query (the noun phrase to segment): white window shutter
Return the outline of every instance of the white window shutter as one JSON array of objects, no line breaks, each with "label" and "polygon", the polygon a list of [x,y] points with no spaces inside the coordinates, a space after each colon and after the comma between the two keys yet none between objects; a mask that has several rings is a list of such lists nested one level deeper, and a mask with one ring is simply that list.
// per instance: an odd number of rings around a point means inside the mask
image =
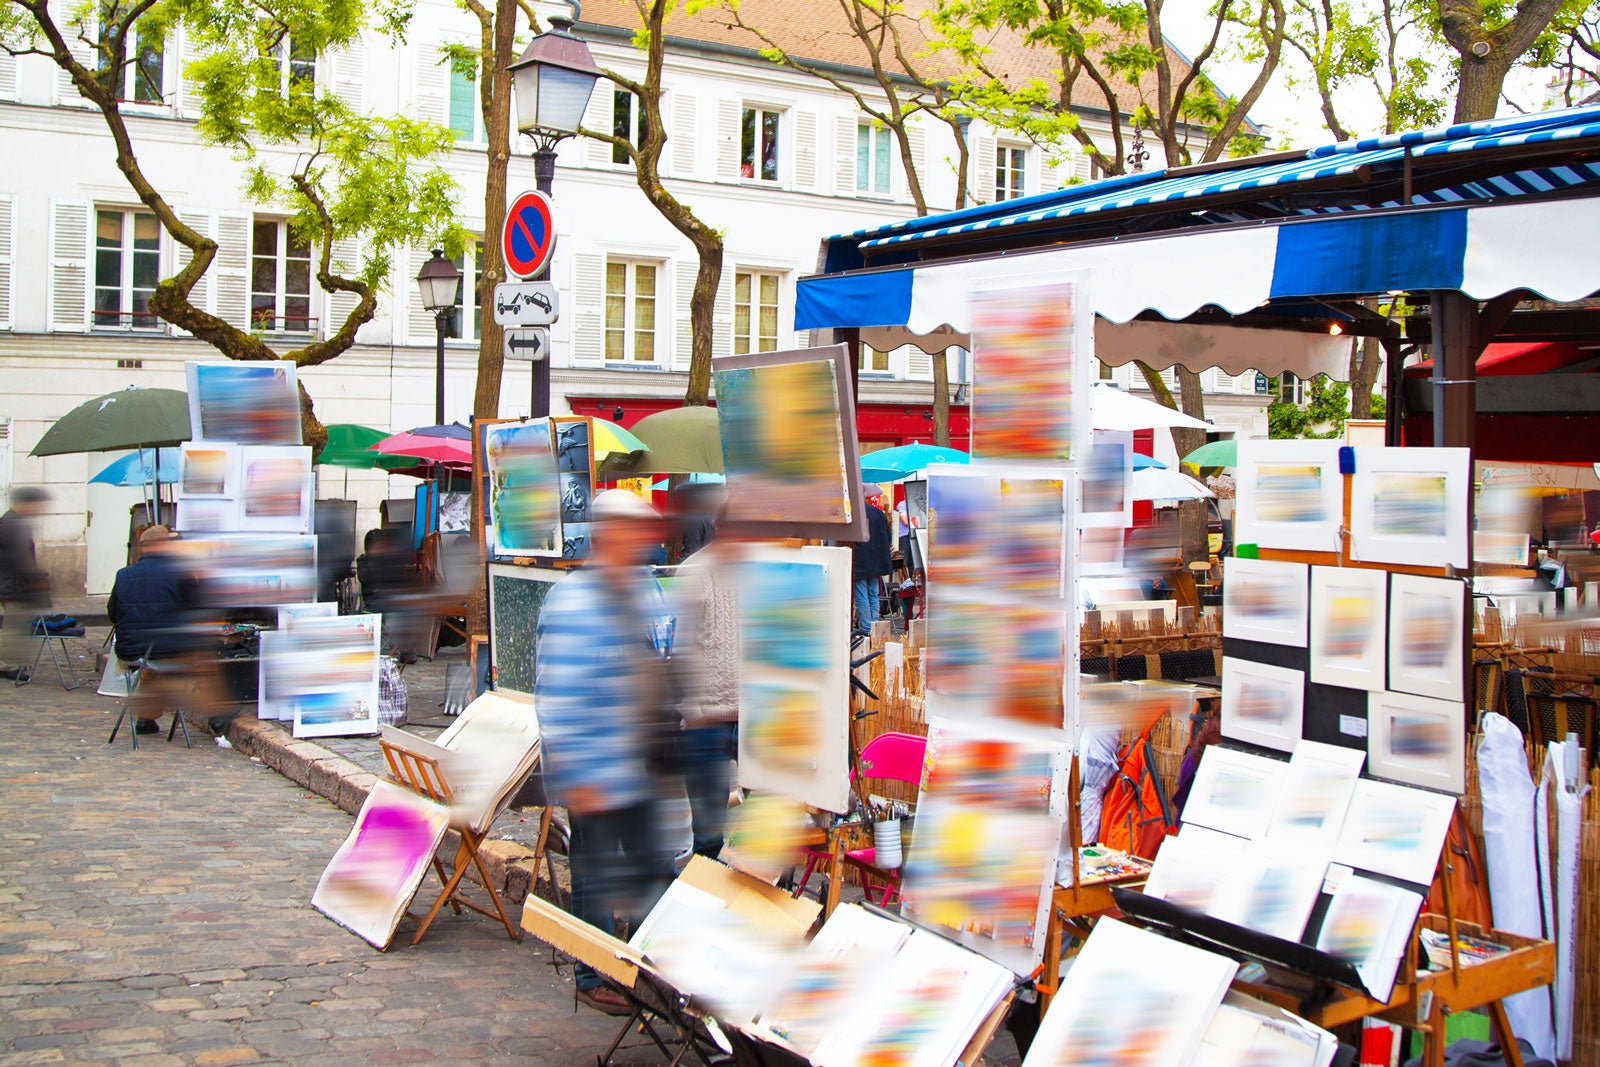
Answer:
[{"label": "white window shutter", "polygon": [[[928,171],[925,159],[926,155],[926,132],[921,124],[907,124],[906,132],[913,166],[919,181],[925,182]],[[909,179],[904,182],[902,198],[905,202],[913,202],[910,193],[910,184]],[[897,140],[893,142],[895,154],[899,155]],[[924,186],[923,190],[924,200],[927,198],[928,191]]]},{"label": "white window shutter", "polygon": [[835,174],[835,194],[843,196],[854,196],[857,191],[857,157],[858,119],[853,115],[836,117]]},{"label": "white window shutter", "polygon": [[[613,95],[616,87],[609,81],[602,79],[595,86],[582,119],[583,128],[596,132],[611,134],[614,115]],[[608,142],[591,138],[587,140],[586,156],[588,165],[596,167],[608,167],[612,165],[612,145]]]},{"label": "white window shutter", "polygon": [[907,378],[916,380],[931,381],[933,373],[933,357],[929,354],[914,346],[907,346],[906,353]]},{"label": "white window shutter", "polygon": [[1072,166],[1074,176],[1085,182],[1093,181],[1093,175],[1094,166],[1092,157],[1086,152],[1079,152],[1072,157]]},{"label": "white window shutter", "polygon": [[1219,368],[1210,368],[1211,382],[1205,386],[1208,391],[1220,393],[1232,393],[1237,392],[1236,377]]},{"label": "white window shutter", "polygon": [[810,190],[816,188],[817,168],[817,114],[807,111],[796,111],[795,116],[795,185],[797,189]]},{"label": "white window shutter", "polygon": [[328,53],[326,67],[329,77],[329,90],[357,114],[364,112],[365,55],[363,38],[358,34],[356,38]]},{"label": "white window shutter", "polygon": [[993,202],[995,196],[996,180],[996,142],[993,137],[978,135],[973,140],[973,201],[978,204],[987,204]]},{"label": "white window shutter", "polygon": [[430,45],[422,45],[417,52],[415,78],[416,108],[418,118],[440,125],[446,125],[449,120],[448,107],[450,72],[448,64],[442,63],[442,54],[438,48]]},{"label": "white window shutter", "polygon": [[599,254],[580,252],[574,258],[574,317],[570,349],[572,366],[604,367],[605,256]]},{"label": "white window shutter", "polygon": [[18,87],[16,69],[16,59],[8,53],[0,52],[0,100],[12,101],[17,99]]},{"label": "white window shutter", "polygon": [[732,351],[733,329],[733,299],[735,270],[725,263],[720,279],[713,311],[713,330],[712,353],[713,358],[730,355]]},{"label": "white window shutter", "polygon": [[[326,338],[339,331],[360,302],[356,294],[343,291],[329,291],[324,293],[325,309],[322,336]],[[347,238],[334,242],[331,255],[331,269],[333,273],[346,277],[353,277],[359,273],[362,266],[362,247],[359,239]],[[313,249],[313,255],[317,255],[317,250]]]},{"label": "white window shutter", "polygon": [[674,176],[687,179],[695,177],[696,163],[695,147],[697,138],[697,100],[686,93],[676,92],[673,97],[673,110],[671,127],[671,163]]},{"label": "white window shutter", "polygon": [[675,370],[687,370],[692,365],[692,340],[691,304],[698,268],[698,260],[680,260],[673,265],[676,275],[676,293],[675,312],[677,319],[675,343],[671,367]]},{"label": "white window shutter", "polygon": [[1057,191],[1062,188],[1063,180],[1061,169],[1062,160],[1051,158],[1041,150],[1041,176],[1039,192],[1044,193]]},{"label": "white window shutter", "polygon": [[48,313],[50,331],[83,333],[88,327],[91,294],[89,275],[92,209],[87,201],[54,200],[51,206],[51,269],[49,278]]},{"label": "white window shutter", "polygon": [[[81,37],[89,31],[73,19],[73,12],[76,5],[70,0],[53,0],[49,6],[51,15],[65,38],[70,54],[78,63],[91,70],[96,67],[95,49]],[[88,107],[90,103],[82,97],[71,77],[65,69],[57,68],[55,103],[62,106]]]},{"label": "white window shutter", "polygon": [[210,271],[214,273],[215,315],[241,330],[249,330],[249,285],[251,216],[243,213],[224,213],[217,216],[216,238],[219,247]]},{"label": "white window shutter", "polygon": [[[412,345],[435,345],[437,338],[436,315],[424,308],[419,287],[413,281],[405,287],[406,328],[405,332],[408,343]],[[431,249],[420,246],[411,246],[407,254],[407,265],[405,277],[414,279],[423,264],[431,258]]]},{"label": "white window shutter", "polygon": [[14,222],[14,199],[9,196],[0,196],[0,330],[10,330],[14,327],[13,305]]},{"label": "white window shutter", "polygon": [[716,176],[719,181],[738,181],[740,177],[740,167],[741,105],[737,100],[718,100],[717,127],[717,171]]},{"label": "white window shutter", "polygon": [[[211,264],[190,290],[189,303],[198,310],[208,313],[214,313],[214,280],[217,273],[217,262],[215,256]],[[209,214],[180,212],[179,217],[182,222],[201,235],[207,237],[214,237],[213,221]],[[175,256],[175,272],[184,269],[192,259],[192,254],[186,246],[174,240]],[[191,336],[188,332],[174,325],[169,328],[173,336],[184,337]]]},{"label": "white window shutter", "polygon": [[189,73],[189,65],[202,57],[202,52],[188,27],[180,27],[178,31],[178,59],[179,65],[177,83],[178,90],[177,113],[181,118],[198,119],[201,113],[201,96],[199,84]]},{"label": "white window shutter", "polygon": [[812,331],[808,330],[803,330],[794,332],[792,347],[798,349],[805,349],[813,346],[812,335]]}]

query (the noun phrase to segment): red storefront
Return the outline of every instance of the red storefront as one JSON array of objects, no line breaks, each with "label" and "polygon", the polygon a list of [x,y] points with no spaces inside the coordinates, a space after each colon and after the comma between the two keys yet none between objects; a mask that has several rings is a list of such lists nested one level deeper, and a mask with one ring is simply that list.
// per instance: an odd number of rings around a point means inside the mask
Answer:
[{"label": "red storefront", "polygon": [[[857,431],[862,452],[916,442],[933,443],[933,421],[931,404],[883,403],[861,405],[857,418]],[[596,416],[613,421],[627,429],[649,414],[681,406],[681,401],[673,398],[571,396],[568,402],[574,414]],[[950,446],[965,451],[969,449],[970,408],[966,405],[952,405],[950,409]]]}]

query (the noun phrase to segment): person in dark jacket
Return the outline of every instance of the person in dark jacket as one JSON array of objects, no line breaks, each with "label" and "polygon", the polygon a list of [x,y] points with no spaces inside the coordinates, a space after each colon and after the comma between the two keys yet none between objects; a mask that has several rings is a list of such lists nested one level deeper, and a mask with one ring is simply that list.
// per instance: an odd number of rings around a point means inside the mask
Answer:
[{"label": "person in dark jacket", "polygon": [[872,623],[879,618],[879,580],[893,571],[892,550],[893,534],[889,522],[880,505],[879,497],[868,497],[866,508],[869,532],[869,540],[852,544],[853,566],[852,570],[854,603],[856,617],[855,632],[864,634],[870,632]]},{"label": "person in dark jacket", "polygon": [[35,620],[50,604],[48,576],[37,564],[31,528],[31,521],[43,511],[50,497],[42,488],[20,485],[11,492],[9,511],[0,516],[0,599],[4,604],[4,621],[0,633],[0,677],[15,679],[25,676],[32,626]]},{"label": "person in dark jacket", "polygon": [[119,659],[129,663],[144,657],[158,665],[140,678],[135,698],[136,728],[145,733],[157,732],[156,721],[165,710],[185,707],[213,718],[226,702],[216,656],[217,644],[214,628],[201,617],[200,577],[182,556],[181,547],[167,527],[154,525],[140,534],[138,560],[117,572],[106,610],[115,630],[114,649]]}]

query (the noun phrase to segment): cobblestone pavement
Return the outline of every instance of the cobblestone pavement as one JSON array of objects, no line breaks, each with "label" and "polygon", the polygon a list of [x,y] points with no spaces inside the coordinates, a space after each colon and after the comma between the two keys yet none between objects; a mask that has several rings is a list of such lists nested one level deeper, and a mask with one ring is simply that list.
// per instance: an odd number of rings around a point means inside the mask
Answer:
[{"label": "cobblestone pavement", "polygon": [[[94,695],[92,683],[66,694],[48,670],[26,688],[0,684],[0,1064],[99,1063],[143,1067],[256,1063],[433,1063],[494,1060],[557,1064],[589,1063],[610,1039],[614,1024],[586,1008],[574,1015],[569,974],[551,969],[548,951],[531,940],[515,945],[482,916],[442,914],[422,944],[378,952],[309,907],[320,869],[351,827],[348,815],[237,752],[222,750],[197,729],[194,749],[150,735],[132,752],[124,731],[113,748],[105,744],[117,702]],[[91,658],[96,642],[70,642]]]}]

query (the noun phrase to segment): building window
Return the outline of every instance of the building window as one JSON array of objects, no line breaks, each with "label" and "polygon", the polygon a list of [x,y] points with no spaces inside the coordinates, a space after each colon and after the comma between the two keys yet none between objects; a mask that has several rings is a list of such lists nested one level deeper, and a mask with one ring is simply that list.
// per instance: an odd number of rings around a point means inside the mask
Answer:
[{"label": "building window", "polygon": [[463,281],[459,288],[451,316],[446,325],[446,336],[463,340],[475,341],[481,338],[482,320],[482,308],[478,300],[483,276],[484,245],[482,240],[476,240],[469,251],[460,256],[454,257],[452,261],[461,272]]},{"label": "building window", "polygon": [[733,351],[737,354],[774,351],[777,347],[778,315],[778,304],[780,276],[774,273],[748,272],[736,272],[734,291],[734,326]]},{"label": "building window", "polygon": [[[633,94],[623,89],[615,89],[613,96],[613,135],[635,146],[639,145],[640,137],[639,123],[642,117]],[[627,149],[620,145],[613,143],[611,150],[611,159],[614,164],[629,164],[630,158]]]},{"label": "building window", "polygon": [[774,182],[778,180],[780,112],[761,108],[745,108],[742,114],[741,137],[741,177]]},{"label": "building window", "polygon": [[995,201],[1001,201],[1023,197],[1026,168],[1026,149],[1020,147],[1000,146],[996,150],[996,178]]},{"label": "building window", "polygon": [[1102,380],[1113,380],[1115,376],[1114,368],[1102,360],[1099,363],[1099,378]]},{"label": "building window", "polygon": [[606,267],[605,355],[607,362],[652,363],[656,362],[658,267],[654,264],[624,261],[608,261]]},{"label": "building window", "polygon": [[1303,407],[1309,401],[1309,381],[1301,378],[1289,372],[1285,372],[1273,381],[1273,391],[1276,392],[1280,401]]},{"label": "building window", "polygon": [[882,374],[889,374],[891,369],[889,352],[878,350],[864,343],[860,347],[860,368],[861,373]]},{"label": "building window", "polygon": [[276,76],[278,94],[286,96],[292,91],[311,93],[315,88],[315,53],[310,47],[294,41],[286,35],[282,35],[262,56],[269,85]]},{"label": "building window", "polygon": [[315,325],[310,313],[311,293],[311,249],[309,244],[292,233],[288,222],[258,218],[253,225],[251,275],[251,327],[254,331],[303,333],[312,331]]},{"label": "building window", "polygon": [[450,74],[449,124],[458,141],[482,143],[485,139],[481,131],[481,112],[477,87],[475,78],[452,67]]},{"label": "building window", "polygon": [[160,227],[154,214],[143,211],[100,209],[96,213],[94,326],[106,328],[154,329],[160,325],[155,315],[147,309],[160,277]]},{"label": "building window", "polygon": [[155,40],[147,40],[140,27],[136,24],[131,27],[125,62],[120,70],[110,70],[104,66],[107,57],[104,49],[97,52],[98,60],[102,65],[99,71],[99,80],[121,101],[158,104],[163,103],[163,73],[164,55],[163,42],[158,35]]},{"label": "building window", "polygon": [[856,186],[858,192],[888,196],[890,192],[890,145],[891,133],[889,129],[871,122],[862,122],[858,124],[857,149]]}]

